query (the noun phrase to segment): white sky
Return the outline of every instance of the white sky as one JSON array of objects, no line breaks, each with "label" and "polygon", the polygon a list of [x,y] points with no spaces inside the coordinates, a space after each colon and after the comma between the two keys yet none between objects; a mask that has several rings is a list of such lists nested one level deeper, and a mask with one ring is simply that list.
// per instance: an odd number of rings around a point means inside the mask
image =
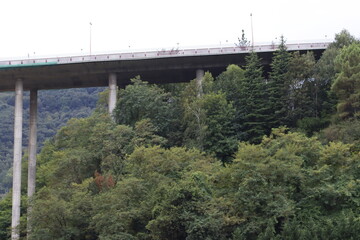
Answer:
[{"label": "white sky", "polygon": [[179,42],[179,48],[220,44],[233,44],[241,34],[243,28],[248,39],[251,40],[251,23],[250,12],[253,16],[254,44],[273,41],[283,33],[288,42],[333,39],[334,35],[345,28],[355,37],[360,38],[360,0],[303,0],[299,1],[289,0],[186,0],[179,1],[171,0],[71,0],[0,0],[0,26],[1,31],[0,58],[29,57],[52,56],[67,54],[88,54],[90,46],[90,22],[92,22],[92,52],[125,51],[140,49],[156,49],[176,47]]}]

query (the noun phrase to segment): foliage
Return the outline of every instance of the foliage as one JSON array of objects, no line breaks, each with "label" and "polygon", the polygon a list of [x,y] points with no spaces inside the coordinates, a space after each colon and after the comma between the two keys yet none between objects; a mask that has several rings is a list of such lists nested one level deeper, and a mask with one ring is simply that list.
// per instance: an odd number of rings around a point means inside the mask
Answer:
[{"label": "foliage", "polygon": [[[98,94],[104,88],[84,88],[80,89],[56,90],[42,90],[38,92],[38,124],[37,128],[38,146],[38,150],[42,147],[44,142],[55,135],[60,128],[65,125],[68,120],[72,118],[79,118],[88,117],[92,112],[96,105],[98,98]],[[0,94],[0,114],[3,118],[0,122],[0,140],[1,144],[0,149],[0,195],[8,191],[11,186],[11,173],[8,172],[12,165],[13,157],[12,153],[13,147],[13,123],[15,94],[6,92]],[[29,115],[29,93],[24,91],[24,100],[23,141],[25,147],[28,141]]]},{"label": "foliage", "polygon": [[7,194],[4,198],[0,200],[0,239],[8,239],[10,238],[11,218],[11,205],[12,207],[11,198],[11,194]]},{"label": "foliage", "polygon": [[[168,208],[168,204],[184,204],[181,199],[171,199],[176,196],[181,197],[184,192],[180,190],[180,186],[187,188],[189,187],[188,183],[184,184],[193,174],[198,174],[205,175],[211,172],[213,167],[210,160],[196,150],[190,150],[188,151],[183,148],[172,148],[168,150],[157,147],[149,147],[151,148],[140,147],[133,152],[126,161],[126,167],[128,174],[124,179],[117,184],[115,188],[96,197],[94,203],[103,203],[94,205],[96,213],[94,217],[94,227],[100,233],[100,237],[105,239],[115,236],[132,236],[137,239],[183,239],[185,232],[182,232],[183,224],[191,223],[190,219],[187,220],[181,215],[186,216],[188,212],[179,208],[177,215],[173,215],[173,207]],[[186,222],[178,222],[178,216]],[[108,215],[109,210],[111,208],[114,214]],[[161,209],[164,207],[169,210]],[[166,211],[172,211],[168,214]]]},{"label": "foliage", "polygon": [[241,140],[245,140],[245,134],[243,133],[244,125],[243,127],[244,117],[246,111],[244,102],[246,101],[246,94],[244,86],[245,82],[245,74],[244,76],[245,71],[236,65],[229,65],[225,71],[219,75],[214,83],[214,91],[222,92],[226,94],[226,98],[228,102],[231,102],[235,109],[235,114],[234,127],[236,134],[237,139]]},{"label": "foliage", "polygon": [[271,128],[289,124],[289,120],[287,115],[288,105],[288,101],[289,85],[287,77],[289,63],[291,56],[287,49],[285,44],[285,40],[283,36],[281,36],[281,41],[277,51],[274,54],[271,64],[271,68],[269,85],[268,89],[270,109],[272,109],[270,124]]},{"label": "foliage", "polygon": [[[360,185],[359,120],[355,116],[345,120],[338,118],[336,124],[331,125],[315,137],[309,137],[329,123],[335,99],[329,92],[331,83],[335,80],[333,91],[339,91],[336,81],[344,81],[343,75],[356,82],[356,71],[349,71],[353,58],[357,64],[357,54],[352,54],[359,46],[355,44],[347,46],[333,44],[316,64],[313,55],[296,53],[288,55],[283,40],[279,51],[275,54],[269,81],[264,79],[260,60],[254,52],[247,56],[244,70],[232,64],[214,80],[210,73],[206,73],[203,82],[203,94],[199,95],[195,81],[177,86],[158,86],[143,82],[139,78],[133,79],[133,84],[120,91],[115,123],[106,111],[107,92],[102,93],[97,108],[90,117],[70,120],[52,139],[46,141],[38,158],[37,187],[31,216],[32,232],[29,239],[101,239],[105,240],[122,239],[154,240],[159,239],[333,239],[357,239],[360,228]],[[8,239],[11,209],[10,194],[0,200],[0,238]],[[25,236],[26,204],[22,204],[21,233]],[[270,133],[270,127],[287,123],[291,128],[273,128]],[[336,41],[347,43],[348,36]],[[295,124],[304,133],[296,132]],[[341,71],[336,75],[335,64]],[[348,101],[339,95],[339,101]]]},{"label": "foliage", "polygon": [[353,43],[347,47],[344,47],[336,58],[335,63],[339,71],[339,73],[336,78],[332,86],[332,91],[334,91],[339,98],[339,102],[337,106],[337,110],[339,117],[343,119],[352,118],[360,118],[360,44]]},{"label": "foliage", "polygon": [[243,105],[245,105],[245,113],[243,118],[243,122],[244,128],[241,130],[244,132],[245,138],[241,140],[247,140],[253,143],[259,143],[264,135],[268,135],[270,131],[268,124],[268,122],[270,111],[269,105],[267,99],[268,99],[267,84],[263,76],[263,71],[260,60],[255,52],[251,52],[246,58],[246,62],[244,78],[244,85],[243,96],[244,100]]},{"label": "foliage", "polygon": [[193,80],[185,92],[182,99],[184,116],[185,133],[184,135],[185,145],[189,147],[195,147],[208,153],[213,154],[220,160],[224,162],[230,161],[237,147],[236,130],[234,126],[235,118],[235,110],[232,104],[227,101],[225,93],[215,93],[211,91],[213,88],[213,79],[211,75],[205,75],[204,83],[205,85],[203,94],[199,97],[196,96],[196,87]]},{"label": "foliage", "polygon": [[358,40],[353,36],[350,34],[350,32],[345,29],[343,29],[340,33],[336,34],[335,35],[335,41],[332,43],[331,43],[329,47],[331,48],[335,48],[340,49],[346,46],[348,46],[354,43],[359,43],[359,40]]},{"label": "foliage", "polygon": [[150,119],[150,120],[157,130],[157,134],[168,139],[170,145],[177,144],[182,141],[178,138],[180,129],[179,115],[181,112],[177,99],[171,96],[172,95],[155,85],[151,85],[146,82],[140,80],[139,76],[131,80],[133,85],[128,85],[125,89],[121,89],[119,93],[119,98],[114,113],[115,119],[117,123],[126,125],[135,126],[135,123],[144,119]]},{"label": "foliage", "polygon": [[305,117],[317,117],[316,100],[317,89],[315,86],[314,77],[315,59],[312,53],[308,52],[307,54],[300,55],[300,52],[295,52],[289,62],[289,67],[288,71],[287,76],[289,82],[288,105],[288,110],[289,126],[295,126],[297,121]]},{"label": "foliage", "polygon": [[89,239],[97,239],[89,224],[91,217],[91,207],[90,195],[87,188],[91,180],[87,179],[80,184],[72,184],[71,186],[64,188],[53,188],[43,187],[37,194],[33,208],[31,220],[33,228],[30,240],[31,239]]},{"label": "foliage", "polygon": [[243,28],[242,31],[241,40],[239,37],[238,39],[238,43],[235,43],[236,46],[241,48],[245,48],[250,45],[250,43],[245,36],[245,33]]},{"label": "foliage", "polygon": [[[301,239],[305,236],[321,239],[337,239],[348,230],[350,231],[346,236],[354,237],[359,229],[358,220],[356,216],[358,200],[358,193],[359,189],[351,169],[356,168],[355,172],[359,172],[359,162],[358,153],[350,151],[350,146],[339,143],[322,146],[319,141],[314,138],[309,138],[297,133],[285,133],[284,129],[278,129],[269,137],[264,139],[260,145],[251,145],[243,142],[232,165],[220,172],[219,181],[220,196],[224,202],[228,202],[229,213],[239,219],[237,223],[233,228],[234,239]],[[299,227],[304,223],[308,223],[305,228]],[[322,228],[325,221],[329,227]],[[340,218],[343,224],[337,224]]]},{"label": "foliage", "polygon": [[331,142],[341,142],[345,143],[352,144],[354,149],[360,150],[360,121],[358,120],[348,120],[340,123],[331,125],[327,128],[322,131],[321,130],[320,136],[326,143]]}]

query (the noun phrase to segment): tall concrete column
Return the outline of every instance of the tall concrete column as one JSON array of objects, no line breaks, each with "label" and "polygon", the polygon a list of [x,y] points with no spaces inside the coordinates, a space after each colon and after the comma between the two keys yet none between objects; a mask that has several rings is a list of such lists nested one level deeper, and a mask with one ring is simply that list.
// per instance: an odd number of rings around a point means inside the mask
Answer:
[{"label": "tall concrete column", "polygon": [[115,109],[116,105],[117,87],[117,78],[115,73],[111,73],[110,75],[109,73],[109,100],[108,104],[110,116],[112,114],[114,109]]},{"label": "tall concrete column", "polygon": [[17,79],[15,85],[15,109],[14,116],[15,120],[14,125],[14,147],[13,170],[12,207],[12,231],[11,236],[12,240],[18,240],[19,238],[20,211],[21,189],[21,171],[22,149],[22,135],[23,113],[23,83],[22,79]]},{"label": "tall concrete column", "polygon": [[200,97],[203,93],[202,83],[204,76],[204,70],[200,69],[199,68],[196,72],[196,78],[197,92],[197,96]]},{"label": "tall concrete column", "polygon": [[28,237],[31,232],[31,226],[30,222],[32,206],[32,198],[35,192],[36,169],[36,164],[37,142],[37,90],[30,90],[30,122],[29,129],[30,127],[29,136],[29,142],[28,149],[29,153],[28,164],[28,186],[27,190],[28,200],[28,218],[27,227]]}]

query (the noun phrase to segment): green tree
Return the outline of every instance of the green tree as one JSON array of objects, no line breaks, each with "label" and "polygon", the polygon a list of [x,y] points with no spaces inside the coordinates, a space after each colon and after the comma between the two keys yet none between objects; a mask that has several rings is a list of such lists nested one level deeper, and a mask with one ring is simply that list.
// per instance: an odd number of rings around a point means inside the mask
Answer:
[{"label": "green tree", "polygon": [[[94,200],[94,216],[92,219],[92,225],[99,234],[100,239],[184,239],[180,237],[187,236],[187,229],[182,227],[192,224],[192,218],[185,219],[188,214],[186,210],[193,211],[193,216],[196,216],[195,207],[191,207],[191,203],[195,203],[200,207],[205,208],[205,206],[201,206],[202,200],[201,195],[209,196],[209,193],[204,188],[208,187],[207,177],[214,172],[214,168],[219,167],[213,160],[205,156],[199,151],[194,149],[190,150],[183,148],[175,148],[165,149],[158,146],[151,147],[139,147],[126,159],[126,169],[127,175],[113,188],[96,196]],[[181,202],[181,196],[187,193],[180,189],[188,189],[199,195],[198,201],[189,199],[187,202]],[[183,210],[180,206],[188,206],[189,208]],[[174,209],[174,204],[178,206],[178,210]]]},{"label": "green tree", "polygon": [[270,109],[272,109],[272,112],[270,122],[270,126],[271,128],[289,124],[289,120],[287,115],[289,106],[288,105],[289,84],[287,77],[289,62],[291,58],[290,54],[287,50],[284,37],[281,35],[281,41],[277,51],[274,54],[271,64],[270,80],[268,85]]},{"label": "green tree", "polygon": [[243,28],[242,31],[241,40],[239,37],[238,39],[238,43],[235,43],[236,46],[241,48],[245,48],[250,45],[250,43],[245,36],[245,33]]},{"label": "green tree", "polygon": [[232,104],[227,102],[224,94],[216,94],[214,93],[205,95],[201,100],[201,104],[205,110],[207,130],[205,139],[204,144],[204,151],[214,155],[219,159],[224,162],[228,162],[232,160],[234,154],[237,148],[237,142],[235,128],[234,130],[235,110]]},{"label": "green tree", "polygon": [[234,152],[236,151],[237,145],[236,133],[234,128],[235,114],[235,110],[230,102],[228,104],[224,93],[211,93],[200,96],[200,98],[184,99],[184,119],[186,127],[185,134],[185,142],[188,147],[195,147],[208,153],[213,154],[220,160],[224,162],[230,161]]},{"label": "green tree", "polygon": [[314,118],[317,116],[316,101],[317,90],[315,85],[316,83],[314,78],[315,60],[313,54],[309,52],[301,55],[299,52],[295,52],[289,62],[288,71],[287,76],[289,85],[288,102],[289,107],[288,109],[289,127],[295,127],[297,122],[301,119],[313,117]]},{"label": "green tree", "polygon": [[342,48],[351,44],[358,41],[346,30],[342,30],[340,33],[335,35],[335,40],[323,53],[321,57],[317,62],[315,68],[315,80],[316,94],[315,96],[317,112],[317,117],[326,118],[333,114],[336,110],[336,105],[337,101],[336,94],[332,91],[330,91],[331,87],[335,81],[338,70],[335,65],[335,58],[339,55]]},{"label": "green tree", "polygon": [[355,37],[351,35],[349,31],[345,29],[343,29],[340,33],[336,34],[335,35],[335,41],[332,43],[331,43],[329,47],[331,48],[335,48],[340,49],[346,46],[348,46],[354,43],[359,43],[359,42]]},{"label": "green tree", "polygon": [[246,140],[245,134],[243,132],[244,127],[243,125],[244,121],[244,117],[246,113],[245,104],[246,100],[246,93],[244,83],[245,85],[245,77],[244,75],[245,71],[236,65],[229,65],[225,71],[219,75],[214,83],[214,91],[220,91],[226,94],[227,101],[232,103],[235,109],[235,118],[234,127],[238,140]]},{"label": "green tree", "polygon": [[329,124],[331,119],[332,114],[334,114],[336,110],[336,101],[337,103],[336,95],[330,90],[331,86],[334,81],[336,75],[335,62],[335,58],[339,53],[339,49],[332,47],[328,47],[323,53],[320,59],[316,62],[315,66],[314,81],[314,96],[315,118],[305,119],[298,124],[302,128],[310,134],[321,129]]},{"label": "green tree", "polygon": [[140,76],[132,79],[132,85],[128,85],[125,89],[120,90],[119,97],[114,113],[115,118],[117,123],[126,125],[135,126],[135,123],[143,119],[149,119],[156,128],[159,135],[165,137],[168,141],[169,145],[177,144],[182,141],[177,138],[182,135],[177,133],[181,130],[180,116],[181,112],[180,106],[176,98],[173,97],[162,89],[155,85],[151,85],[146,82],[140,80]]},{"label": "green tree", "polygon": [[11,194],[7,194],[4,198],[0,199],[0,239],[10,239],[11,227],[11,205],[12,207],[11,198]]},{"label": "green tree", "polygon": [[95,233],[90,227],[91,213],[92,205],[91,196],[88,190],[89,183],[92,182],[92,179],[88,179],[79,184],[73,184],[69,187],[65,188],[54,188],[44,187],[38,191],[33,208],[31,221],[33,227],[31,237],[30,239],[42,240],[49,239],[66,239],[93,240],[97,239]]},{"label": "green tree", "polygon": [[244,140],[248,140],[253,143],[259,143],[264,135],[270,134],[270,130],[268,124],[269,115],[270,111],[268,101],[267,84],[263,76],[263,71],[260,60],[255,52],[251,52],[246,58],[246,62],[244,78],[244,89],[243,91],[245,113],[243,121],[244,121],[243,126],[245,127],[241,130],[247,135]]},{"label": "green tree", "polygon": [[334,91],[339,98],[339,102],[337,106],[337,110],[338,114],[341,119],[354,118],[360,118],[360,43],[354,43],[346,47],[341,50],[340,55],[336,59],[336,65],[339,70],[339,74],[336,79],[332,86],[332,91]]}]

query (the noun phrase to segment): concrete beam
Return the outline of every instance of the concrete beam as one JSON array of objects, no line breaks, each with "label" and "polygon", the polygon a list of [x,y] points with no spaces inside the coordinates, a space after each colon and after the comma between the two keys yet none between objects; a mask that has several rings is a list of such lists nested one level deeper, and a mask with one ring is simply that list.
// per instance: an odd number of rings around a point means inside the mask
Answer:
[{"label": "concrete beam", "polygon": [[204,76],[204,70],[200,69],[199,69],[197,70],[196,71],[196,78],[197,92],[197,96],[200,97],[203,93],[202,83]]},{"label": "concrete beam", "polygon": [[28,212],[27,210],[28,216],[27,227],[28,237],[31,232],[31,226],[29,220],[31,216],[32,204],[32,198],[35,192],[36,170],[36,165],[37,143],[37,108],[38,110],[37,102],[37,90],[30,90],[30,122],[29,141],[28,152],[29,150],[28,167],[28,186],[27,190],[28,200]]},{"label": "concrete beam", "polygon": [[19,232],[20,216],[21,189],[21,171],[22,149],[22,135],[23,113],[23,79],[18,79],[15,83],[15,112],[14,116],[15,120],[14,125],[14,145],[13,172],[12,205],[12,223],[11,228],[12,226],[11,239],[14,240],[18,240],[20,236]]},{"label": "concrete beam", "polygon": [[109,99],[108,106],[109,114],[112,115],[113,111],[114,110],[116,106],[117,88],[117,77],[115,73],[111,73],[110,75],[109,73]]}]

